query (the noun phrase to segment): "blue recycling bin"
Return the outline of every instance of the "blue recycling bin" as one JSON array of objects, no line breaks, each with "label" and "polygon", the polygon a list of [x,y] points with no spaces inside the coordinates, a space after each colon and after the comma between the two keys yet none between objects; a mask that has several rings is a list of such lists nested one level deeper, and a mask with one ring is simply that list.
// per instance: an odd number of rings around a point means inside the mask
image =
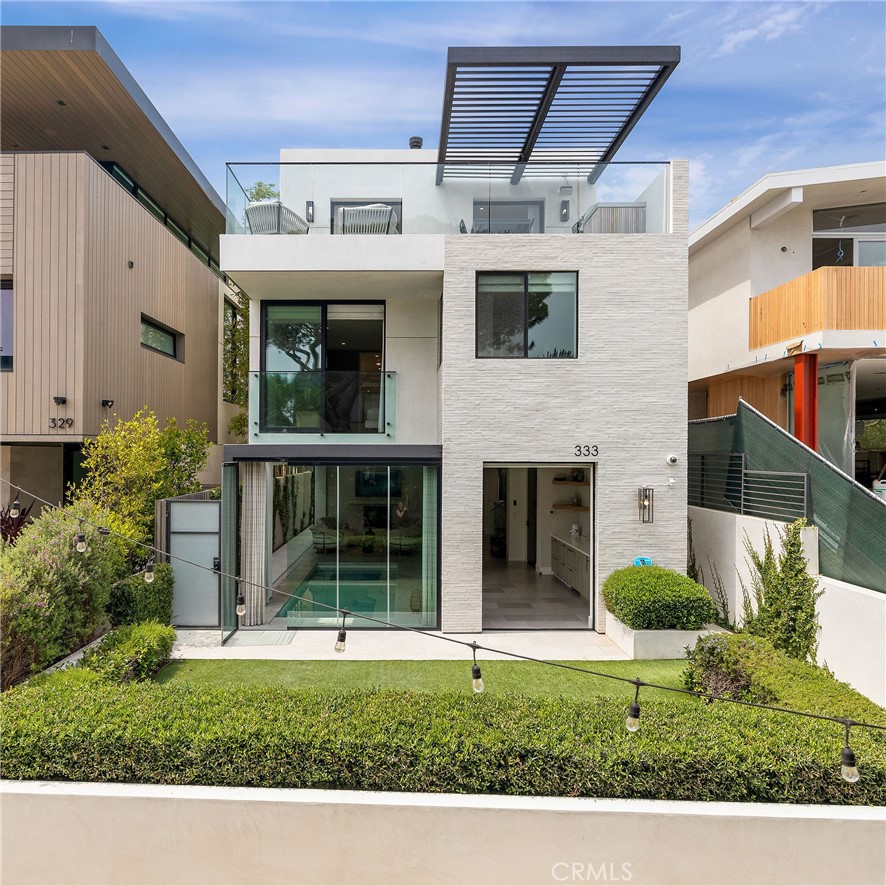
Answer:
[{"label": "blue recycling bin", "polygon": [[652,559],[648,557],[639,556],[634,559],[633,564],[635,566],[649,566],[653,565]]}]

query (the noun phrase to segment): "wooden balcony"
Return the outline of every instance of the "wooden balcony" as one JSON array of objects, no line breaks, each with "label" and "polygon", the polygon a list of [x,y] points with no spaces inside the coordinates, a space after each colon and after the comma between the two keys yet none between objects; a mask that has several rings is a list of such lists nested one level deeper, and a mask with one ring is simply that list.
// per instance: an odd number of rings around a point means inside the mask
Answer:
[{"label": "wooden balcony", "polygon": [[749,300],[749,347],[752,351],[775,343],[801,338],[810,333],[822,330],[861,330],[886,328],[886,267],[822,267]]}]

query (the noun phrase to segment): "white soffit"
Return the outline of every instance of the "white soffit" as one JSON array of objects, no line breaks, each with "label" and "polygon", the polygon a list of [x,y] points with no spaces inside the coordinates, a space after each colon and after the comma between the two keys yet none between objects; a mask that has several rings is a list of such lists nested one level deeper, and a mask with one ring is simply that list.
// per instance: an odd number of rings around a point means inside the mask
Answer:
[{"label": "white soffit", "polygon": [[750,225],[752,229],[762,228],[774,221],[796,206],[803,203],[803,187],[792,187],[787,191],[775,198],[751,215]]}]

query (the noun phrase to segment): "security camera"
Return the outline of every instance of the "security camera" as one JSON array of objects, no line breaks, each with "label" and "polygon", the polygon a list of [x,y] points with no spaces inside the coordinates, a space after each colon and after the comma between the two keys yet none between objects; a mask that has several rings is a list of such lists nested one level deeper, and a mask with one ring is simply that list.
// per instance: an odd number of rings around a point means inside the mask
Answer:
[{"label": "security camera", "polygon": [[667,456],[667,464],[672,466],[677,464],[678,460],[677,455],[671,454]]}]

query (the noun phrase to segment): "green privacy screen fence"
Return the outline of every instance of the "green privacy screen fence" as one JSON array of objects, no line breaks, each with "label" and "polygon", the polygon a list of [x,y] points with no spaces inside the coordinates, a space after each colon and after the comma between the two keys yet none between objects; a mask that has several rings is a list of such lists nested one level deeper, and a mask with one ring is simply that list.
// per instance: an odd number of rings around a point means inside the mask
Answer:
[{"label": "green privacy screen fence", "polygon": [[[794,507],[785,504],[791,497],[773,495],[770,513],[764,513],[740,506],[741,485],[737,478],[743,467],[750,473],[776,473],[782,478],[806,474],[805,495],[802,509],[819,531],[819,561],[821,573],[832,578],[886,593],[886,500],[878,498],[772,422],[744,401],[740,401],[736,415],[689,423],[690,504],[787,520],[802,515],[798,498]],[[778,483],[793,483],[784,478]],[[785,515],[778,517],[780,507]]]}]

